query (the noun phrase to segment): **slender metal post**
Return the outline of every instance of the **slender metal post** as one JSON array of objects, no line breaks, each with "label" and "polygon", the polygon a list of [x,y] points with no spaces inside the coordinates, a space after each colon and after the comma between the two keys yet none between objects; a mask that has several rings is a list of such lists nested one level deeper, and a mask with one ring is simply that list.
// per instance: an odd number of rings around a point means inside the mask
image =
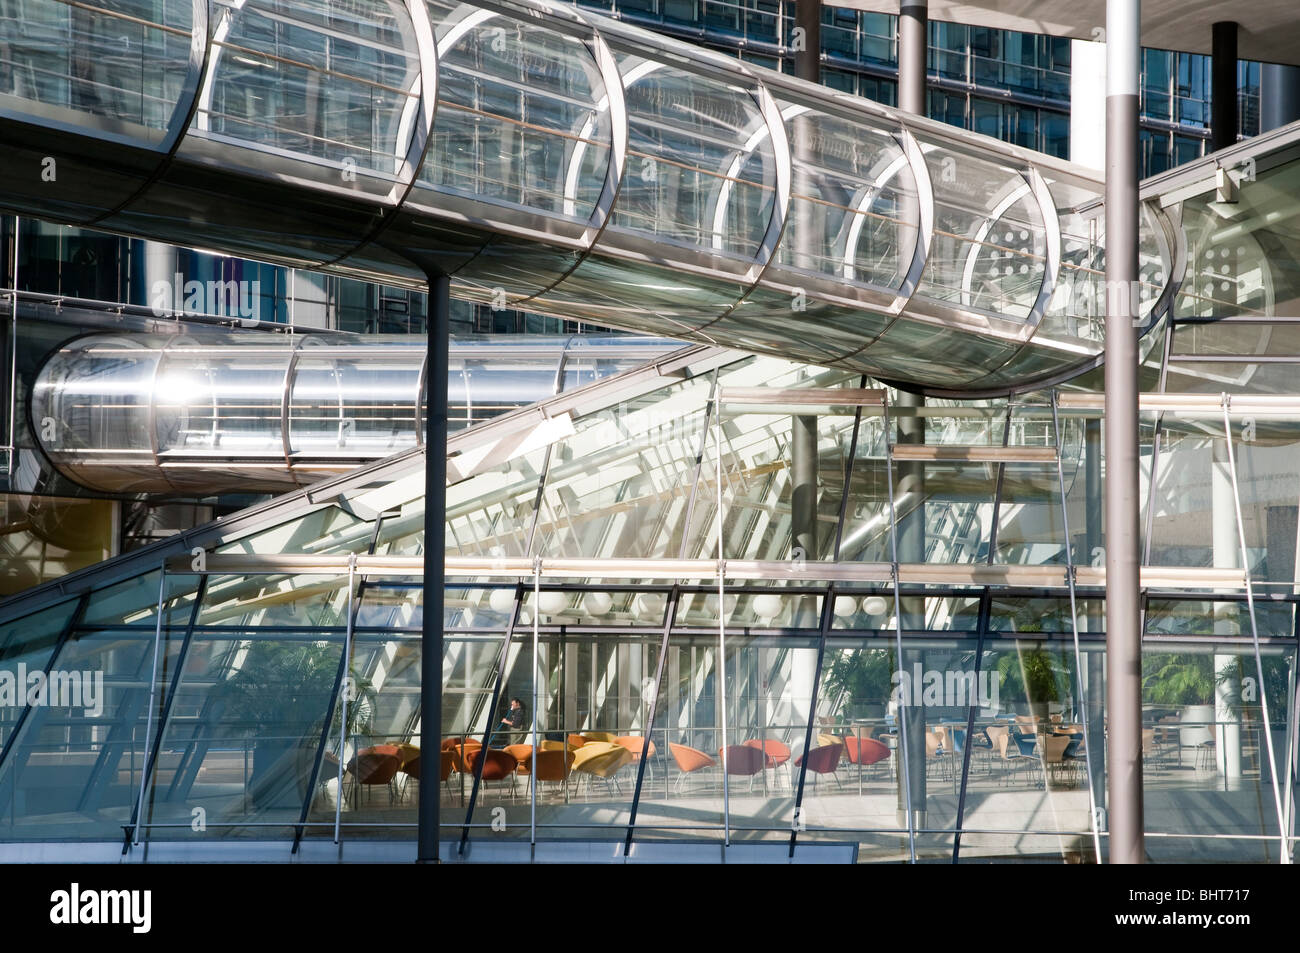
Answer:
[{"label": "slender metal post", "polygon": [[[532,649],[532,761],[530,773],[531,790],[530,805],[530,851],[535,853],[536,845],[537,777],[540,742],[538,726],[539,720],[538,659],[539,655],[540,593],[541,558],[535,555],[533,578]],[[567,744],[563,750],[567,761]]]},{"label": "slender metal post", "polygon": [[140,830],[143,823],[143,806],[148,777],[148,767],[150,759],[149,745],[152,739],[153,714],[157,705],[157,692],[158,670],[166,596],[167,571],[165,563],[160,569],[160,578],[157,608],[157,616],[150,681],[150,696],[146,722],[145,747],[142,760],[142,769],[136,809],[136,821],[133,831],[133,846],[138,846],[140,842]]},{"label": "slender metal post", "polygon": [[[899,671],[905,672],[903,645],[903,603],[899,570],[899,539],[898,522],[895,504],[895,489],[891,448],[889,442],[891,424],[888,398],[882,409],[884,430],[891,571],[894,600],[896,665]],[[910,696],[908,679],[904,679],[900,687],[896,709],[899,759],[898,776],[902,790],[907,826],[909,862],[916,863],[915,843],[916,827],[913,810],[912,787],[913,769],[910,758],[908,734],[905,715]],[[920,777],[923,785],[925,765],[922,759]],[[920,756],[924,759],[925,751],[923,743]],[[924,797],[923,787],[920,794]]]},{"label": "slender metal post", "polygon": [[1220,21],[1212,24],[1211,101],[1211,151],[1217,151],[1236,143],[1238,126],[1237,60],[1238,54],[1238,24],[1234,21]]},{"label": "slender metal post", "polygon": [[1139,472],[1137,317],[1138,239],[1138,87],[1140,44],[1140,0],[1107,0],[1106,274],[1107,306],[1105,349],[1105,511],[1107,607],[1107,684],[1110,856],[1111,863],[1136,864],[1144,862],[1141,738],[1141,646],[1139,572]]},{"label": "slender metal post", "polygon": [[900,110],[924,116],[926,112],[926,67],[928,39],[928,0],[901,0],[898,24],[898,106]]},{"label": "slender metal post", "polygon": [[[1088,675],[1087,684],[1087,709],[1085,715],[1089,722],[1090,737],[1098,739],[1089,762],[1091,788],[1097,800],[1097,825],[1102,828],[1106,805],[1106,775],[1105,746],[1101,741],[1105,736],[1104,706],[1105,702],[1105,657],[1103,652],[1090,651],[1087,656]],[[1101,420],[1089,419],[1085,424],[1085,507],[1084,552],[1077,561],[1092,566],[1095,554],[1102,549],[1102,536]],[[1095,635],[1103,631],[1102,609],[1099,600],[1093,599],[1088,602],[1088,632]]]},{"label": "slender metal post", "polygon": [[6,440],[7,468],[6,472],[11,487],[15,479],[17,384],[18,316],[18,290],[20,286],[19,266],[20,258],[20,217],[14,215],[12,269],[11,277],[12,285],[12,301],[10,331],[9,404]]},{"label": "slender metal post", "polygon": [[341,812],[344,790],[344,773],[348,727],[349,697],[352,687],[350,676],[351,649],[354,630],[354,603],[356,560],[356,554],[352,552],[349,556],[348,569],[348,589],[346,605],[346,621],[340,697],[340,743],[337,768],[337,784],[334,832],[334,843],[339,845],[341,833]]},{"label": "slender metal post", "polygon": [[418,816],[417,863],[439,862],[440,784],[442,713],[445,515],[447,412],[447,379],[449,336],[450,280],[446,275],[430,275],[427,327],[428,345],[428,367],[426,409],[423,604],[421,652],[421,747],[429,756],[421,758]]},{"label": "slender metal post", "polygon": [[[926,114],[926,80],[928,37],[928,0],[901,0],[898,22],[898,106],[900,110],[922,116]],[[895,525],[893,562],[925,562],[925,468],[923,463],[908,461],[898,463],[897,495],[901,504],[911,508],[895,518],[891,493],[891,523]],[[909,851],[915,861],[913,830],[925,815],[926,801],[925,780],[924,711],[919,699],[907,699],[914,704],[903,705],[901,697],[897,712],[897,724],[907,770],[899,773],[906,791],[904,800],[908,811]],[[913,394],[899,393],[893,402],[899,409],[897,440],[899,444],[925,443],[925,420],[919,414],[907,414],[907,409],[918,409],[924,405],[924,399]],[[901,634],[904,629],[924,629],[924,600],[920,598],[901,598],[896,584],[896,626],[899,636],[897,665],[901,671],[909,671],[908,658],[903,654]]]},{"label": "slender metal post", "polygon": [[728,752],[727,753],[726,670],[725,656],[726,638],[725,576],[724,526],[723,509],[724,499],[722,487],[722,415],[720,405],[714,421],[716,495],[715,529],[717,537],[718,571],[718,603],[719,625],[718,657],[715,667],[715,676],[718,690],[721,734],[720,755],[723,776],[724,812],[724,849],[730,845]]}]

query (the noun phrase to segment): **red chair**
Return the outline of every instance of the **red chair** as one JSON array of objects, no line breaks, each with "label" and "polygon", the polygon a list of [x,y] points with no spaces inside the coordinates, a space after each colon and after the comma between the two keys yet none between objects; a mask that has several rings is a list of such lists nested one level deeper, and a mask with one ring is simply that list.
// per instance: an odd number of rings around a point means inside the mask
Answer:
[{"label": "red chair", "polygon": [[[794,761],[794,767],[801,767],[806,764],[807,771],[817,775],[827,774],[836,775],[838,781],[836,773],[844,748],[843,743],[835,743],[814,748]],[[817,783],[816,777],[813,783]]]},{"label": "red chair", "polygon": [[508,778],[511,782],[512,797],[515,789],[515,779],[519,761],[507,751],[491,748],[485,749],[479,748],[468,752],[466,757],[467,765],[467,774],[475,774],[478,770],[479,762],[483,761],[482,778],[484,782],[504,780]]},{"label": "red chair", "polygon": [[725,767],[726,774],[750,778],[750,789],[752,790],[755,777],[763,772],[767,763],[767,758],[762,749],[743,745],[730,745],[719,751],[719,757]]}]

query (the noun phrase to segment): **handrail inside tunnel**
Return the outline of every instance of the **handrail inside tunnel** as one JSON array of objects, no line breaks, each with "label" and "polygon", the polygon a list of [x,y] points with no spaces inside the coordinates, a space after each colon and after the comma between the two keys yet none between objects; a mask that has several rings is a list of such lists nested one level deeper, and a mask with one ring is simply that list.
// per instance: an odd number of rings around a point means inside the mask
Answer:
[{"label": "handrail inside tunnel", "polygon": [[[170,0],[147,4],[32,0],[22,18],[0,17],[0,136],[18,168],[58,168],[56,177],[10,175],[0,186],[0,208],[60,222],[410,285],[447,273],[456,297],[849,370],[933,393],[992,395],[1067,376],[1100,360],[1104,293],[1102,179],[1093,171],[760,68],[568,5],[540,0],[289,2],[262,0]],[[1178,228],[1155,200],[1145,205],[1140,296],[1144,328],[1156,324],[1181,267]],[[135,57],[120,56],[121,31],[133,37]]]}]

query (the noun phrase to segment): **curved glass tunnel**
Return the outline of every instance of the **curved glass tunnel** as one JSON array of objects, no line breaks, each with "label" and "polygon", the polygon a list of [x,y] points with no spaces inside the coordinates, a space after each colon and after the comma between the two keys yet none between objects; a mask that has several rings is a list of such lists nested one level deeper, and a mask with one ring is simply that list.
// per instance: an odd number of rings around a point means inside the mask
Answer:
[{"label": "curved glass tunnel", "polygon": [[[30,401],[33,428],[44,454],[64,477],[101,492],[205,495],[226,492],[283,491],[422,444],[427,353],[423,337],[369,336],[344,344],[335,336],[296,335],[285,341],[261,332],[202,332],[173,335],[91,335],[73,340],[51,356],[37,374]],[[581,335],[557,338],[520,336],[456,339],[451,344],[448,382],[449,428],[455,431],[624,371],[681,348],[681,342],[635,337]]]},{"label": "curved glass tunnel", "polygon": [[[309,2],[120,3],[30,0],[25,18],[0,15],[0,137],[18,165],[53,156],[67,171],[35,188],[19,175],[0,183],[0,207],[44,218],[280,262],[420,285],[431,271],[451,274],[456,296],[609,326],[834,366],[937,392],[1003,392],[1089,366],[1101,353],[1104,230],[1100,214],[1101,178],[1089,170],[797,80],[549,0],[467,2],[372,0],[328,12]],[[1155,202],[1145,207],[1139,308],[1148,327],[1157,319],[1182,268],[1177,228]],[[110,49],[119,30],[129,30],[143,55],[125,60]],[[89,78],[77,71],[84,58],[97,63]]]}]

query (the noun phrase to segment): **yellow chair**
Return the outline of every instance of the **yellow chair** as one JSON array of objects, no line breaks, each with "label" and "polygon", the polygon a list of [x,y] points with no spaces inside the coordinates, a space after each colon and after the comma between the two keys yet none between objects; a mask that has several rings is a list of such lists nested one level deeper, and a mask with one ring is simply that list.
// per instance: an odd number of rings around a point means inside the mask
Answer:
[{"label": "yellow chair", "polygon": [[614,787],[615,791],[621,794],[616,775],[623,767],[634,762],[633,754],[625,748],[611,742],[593,741],[574,752],[572,770],[574,775],[586,775],[589,792],[591,778],[598,778]]}]

